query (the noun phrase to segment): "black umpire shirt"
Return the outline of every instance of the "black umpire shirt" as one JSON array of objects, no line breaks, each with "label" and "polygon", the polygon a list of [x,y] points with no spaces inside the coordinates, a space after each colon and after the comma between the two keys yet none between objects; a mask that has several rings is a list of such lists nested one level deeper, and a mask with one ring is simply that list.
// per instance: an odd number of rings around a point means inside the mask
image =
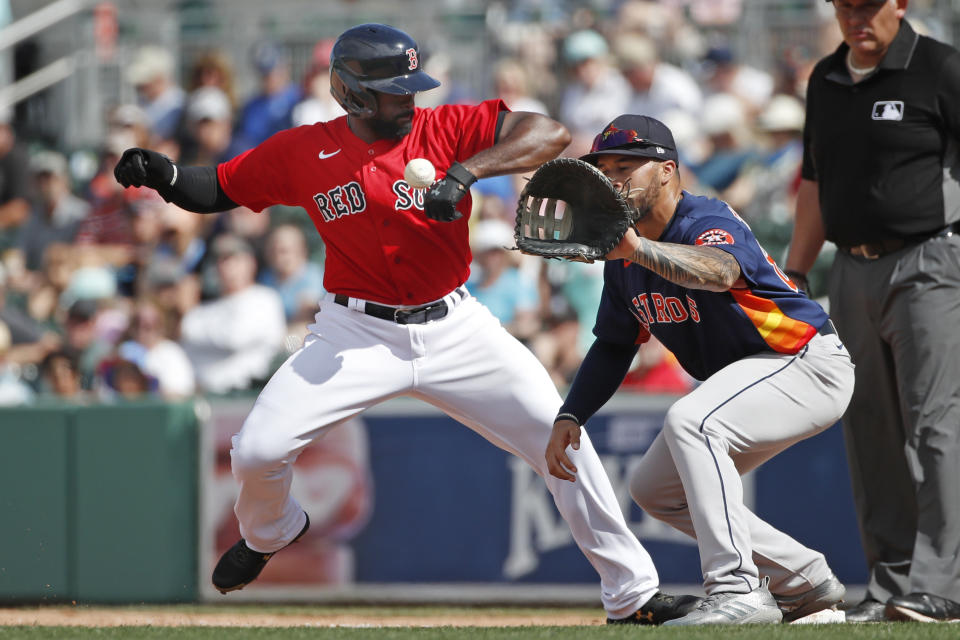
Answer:
[{"label": "black umpire shirt", "polygon": [[931,235],[960,219],[960,52],[950,46],[917,34],[904,19],[876,72],[854,85],[845,63],[848,47],[845,43],[815,66],[808,85],[806,121],[804,131],[803,178],[819,182],[819,199],[827,239],[843,247],[895,238],[911,239]]}]

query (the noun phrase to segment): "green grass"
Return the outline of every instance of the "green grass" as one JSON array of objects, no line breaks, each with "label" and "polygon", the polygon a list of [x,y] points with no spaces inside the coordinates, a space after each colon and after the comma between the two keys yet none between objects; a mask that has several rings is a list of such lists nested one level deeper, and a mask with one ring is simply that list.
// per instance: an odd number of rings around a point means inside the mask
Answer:
[{"label": "green grass", "polygon": [[[640,635],[646,640],[859,640],[888,639],[895,640],[954,640],[960,637],[960,624],[883,623],[867,625],[768,625],[739,627],[663,628],[624,626],[575,626],[481,627],[472,626],[359,628],[318,626],[276,627],[230,627],[202,626],[180,627],[146,626],[104,627],[93,628],[70,626],[0,626],[0,640],[31,639],[107,640],[137,638],[148,640],[263,640],[267,639],[298,640],[354,639],[393,640],[484,640],[488,639],[527,640],[635,639]],[[603,620],[603,613],[600,609],[532,607],[502,608],[423,606],[392,606],[386,607],[278,605],[243,604],[222,606],[211,605],[88,607],[52,607],[59,610],[82,612],[109,611],[142,612],[146,615],[160,611],[186,616],[193,614],[236,616],[237,622],[250,615],[292,616],[316,616],[321,625],[320,617],[341,614],[370,620],[374,625],[379,618],[396,625],[398,617],[413,618],[428,625],[431,617],[480,616],[495,622],[499,616],[550,618],[551,612],[580,615],[588,619]],[[39,611],[45,607],[22,607],[22,612]]]},{"label": "green grass", "polygon": [[209,640],[224,638],[231,640],[258,640],[280,638],[286,640],[317,639],[434,640],[458,639],[473,640],[497,639],[512,640],[532,640],[566,638],[571,640],[636,638],[640,634],[647,640],[673,639],[694,640],[732,639],[743,640],[790,640],[811,639],[824,640],[894,638],[898,640],[944,640],[956,638],[959,627],[954,624],[933,625],[884,623],[869,625],[825,625],[804,627],[768,626],[698,628],[694,629],[595,627],[454,627],[432,628],[318,628],[154,627],[80,628],[76,627],[0,627],[0,634],[3,638],[46,639],[115,639],[140,638],[144,639]]}]

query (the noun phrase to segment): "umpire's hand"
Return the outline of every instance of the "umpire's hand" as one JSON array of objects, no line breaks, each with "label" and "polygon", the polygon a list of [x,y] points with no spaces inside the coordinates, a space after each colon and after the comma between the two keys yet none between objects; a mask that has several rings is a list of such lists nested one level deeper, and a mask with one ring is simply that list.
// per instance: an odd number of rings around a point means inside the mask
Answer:
[{"label": "umpire's hand", "polygon": [[167,156],[148,149],[138,148],[130,148],[123,153],[114,170],[115,179],[124,187],[138,187],[145,186],[156,189],[163,186],[172,185],[175,175],[175,169],[173,164]]},{"label": "umpire's hand", "polygon": [[575,482],[576,478],[573,474],[577,473],[577,468],[567,455],[566,449],[569,445],[575,451],[580,449],[580,432],[581,428],[575,421],[564,419],[555,421],[545,454],[548,469],[550,474],[560,479]]}]

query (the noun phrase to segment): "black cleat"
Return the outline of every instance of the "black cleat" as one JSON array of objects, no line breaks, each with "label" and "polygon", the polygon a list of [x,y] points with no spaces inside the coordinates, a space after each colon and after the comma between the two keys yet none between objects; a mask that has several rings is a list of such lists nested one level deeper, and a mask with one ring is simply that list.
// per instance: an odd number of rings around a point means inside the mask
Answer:
[{"label": "black cleat", "polygon": [[845,611],[845,621],[849,623],[863,623],[884,622],[888,621],[885,615],[885,604],[871,598],[867,598],[855,606]]},{"label": "black cleat", "polygon": [[927,593],[912,593],[908,595],[892,597],[887,603],[885,612],[887,619],[895,621],[946,622],[960,622],[960,603]]},{"label": "black cleat", "polygon": [[[213,572],[212,581],[215,588],[224,594],[230,591],[239,590],[257,578],[268,561],[276,552],[268,553],[255,552],[246,545],[245,540],[241,537],[220,559]],[[297,536],[292,540],[290,544],[294,543],[302,537],[309,528],[310,524],[309,518],[305,512],[306,520],[305,525]]]},{"label": "black cleat", "polygon": [[691,595],[672,596],[658,591],[647,602],[631,615],[622,619],[615,619],[607,618],[607,625],[618,624],[660,625],[667,621],[682,617],[696,608],[702,599]]}]

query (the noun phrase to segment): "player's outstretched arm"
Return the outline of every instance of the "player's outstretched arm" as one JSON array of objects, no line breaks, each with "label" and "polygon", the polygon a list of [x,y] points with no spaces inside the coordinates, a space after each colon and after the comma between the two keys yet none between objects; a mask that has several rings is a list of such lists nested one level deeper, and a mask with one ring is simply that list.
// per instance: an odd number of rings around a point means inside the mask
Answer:
[{"label": "player's outstretched arm", "polygon": [[239,206],[227,196],[220,186],[215,167],[200,166],[196,167],[179,167],[164,155],[152,150],[139,148],[130,148],[123,153],[114,170],[115,179],[124,187],[147,187],[156,190],[167,202],[171,202],[184,209],[199,213],[212,213],[235,208]]},{"label": "player's outstretched arm", "polygon": [[482,151],[465,161],[464,165],[478,178],[531,171],[546,162],[558,156],[570,142],[571,135],[564,125],[544,115],[527,112],[509,112],[504,114],[497,142],[491,147]]},{"label": "player's outstretched arm", "polygon": [[616,249],[606,256],[609,260],[623,258],[647,268],[673,283],[689,288],[720,292],[728,290],[736,285],[741,278],[740,265],[732,255],[715,247],[686,245],[653,241],[638,235],[630,228]]},{"label": "player's outstretched arm", "polygon": [[462,217],[456,209],[456,205],[474,182],[479,178],[523,172],[534,169],[558,155],[569,143],[571,138],[567,129],[560,123],[540,114],[524,112],[505,112],[503,118],[496,143],[461,163],[455,163],[447,169],[445,177],[432,185],[425,195],[424,211],[427,218],[449,223]]}]

